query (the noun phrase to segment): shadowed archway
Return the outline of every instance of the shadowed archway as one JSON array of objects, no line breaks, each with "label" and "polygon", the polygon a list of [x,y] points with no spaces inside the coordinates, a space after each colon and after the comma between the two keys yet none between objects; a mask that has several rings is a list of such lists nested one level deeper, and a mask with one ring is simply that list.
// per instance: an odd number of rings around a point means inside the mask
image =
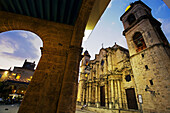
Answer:
[{"label": "shadowed archway", "polygon": [[[6,11],[4,6],[3,11],[0,11],[0,32],[12,30],[25,30],[30,31],[38,35],[42,39],[43,43],[42,56],[26,93],[23,101],[19,110],[19,113],[48,113],[46,112],[52,113],[56,113],[67,112],[71,113],[75,112],[76,103],[77,87],[77,83],[79,66],[79,62],[81,58],[81,47],[82,39],[84,35],[84,31],[90,15],[93,10],[93,6],[95,6],[95,0],[82,0],[81,4],[77,5],[72,8],[81,9],[77,11],[78,12],[70,15],[75,16],[75,20],[74,24],[68,24],[61,22],[57,23],[45,18],[33,18],[37,15],[31,16],[33,15],[26,14],[28,16],[23,16],[24,14],[19,14],[13,10],[12,11]],[[102,10],[96,9],[97,12],[100,12],[96,19],[92,19],[92,23],[95,25],[109,2],[110,1],[106,1],[104,7],[102,3],[96,2],[96,6],[102,6]],[[42,2],[46,9],[49,9],[48,4],[44,3],[50,3],[46,1],[47,2]],[[30,4],[34,4],[36,6],[33,1],[31,3],[26,0],[23,5]],[[3,5],[3,6],[8,5],[8,3],[4,5],[4,0],[1,0]],[[59,7],[59,11],[63,11],[63,7]],[[68,13],[63,13],[64,18]],[[14,3],[10,0],[9,5]],[[67,2],[62,6],[68,5]],[[77,1],[73,2],[77,4]],[[40,1],[37,2],[40,3]],[[62,19],[63,18],[59,16]]]}]

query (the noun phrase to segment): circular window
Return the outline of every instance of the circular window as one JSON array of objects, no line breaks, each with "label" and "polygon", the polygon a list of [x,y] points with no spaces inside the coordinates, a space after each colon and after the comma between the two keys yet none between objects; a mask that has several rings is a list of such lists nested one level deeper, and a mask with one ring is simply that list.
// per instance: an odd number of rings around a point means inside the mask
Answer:
[{"label": "circular window", "polygon": [[125,78],[127,82],[131,81],[131,76],[129,75],[128,74]]}]

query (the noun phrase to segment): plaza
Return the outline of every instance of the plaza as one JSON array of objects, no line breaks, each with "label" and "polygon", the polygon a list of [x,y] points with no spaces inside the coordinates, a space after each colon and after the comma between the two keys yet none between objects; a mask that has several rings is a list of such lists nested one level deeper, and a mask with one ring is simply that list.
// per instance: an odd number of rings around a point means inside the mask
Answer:
[{"label": "plaza", "polygon": [[[10,105],[0,105],[0,113],[17,113],[17,112],[19,108],[20,104],[12,104]],[[81,110],[79,106],[78,108],[77,106],[76,111],[75,113],[96,113],[94,112],[93,112],[85,110]]]}]

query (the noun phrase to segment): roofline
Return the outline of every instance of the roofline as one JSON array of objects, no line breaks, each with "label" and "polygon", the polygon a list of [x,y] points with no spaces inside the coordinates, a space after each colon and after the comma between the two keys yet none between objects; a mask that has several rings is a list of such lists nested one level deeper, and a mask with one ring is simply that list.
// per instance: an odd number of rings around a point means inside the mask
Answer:
[{"label": "roofline", "polygon": [[144,3],[140,0],[139,1],[135,1],[135,2],[130,4],[131,6],[120,18],[121,22],[123,17],[123,16],[127,14],[136,4],[141,4],[145,6],[146,7],[151,11],[152,9],[149,7]]}]

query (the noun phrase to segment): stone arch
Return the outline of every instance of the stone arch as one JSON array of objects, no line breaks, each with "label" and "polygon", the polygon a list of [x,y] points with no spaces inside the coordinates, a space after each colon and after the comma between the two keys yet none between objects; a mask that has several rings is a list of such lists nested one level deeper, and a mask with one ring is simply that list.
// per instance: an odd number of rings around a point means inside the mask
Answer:
[{"label": "stone arch", "polygon": [[[14,30],[23,30],[32,32],[36,34],[40,37],[43,42],[48,38],[46,37],[52,37],[52,36],[56,37],[56,34],[61,33],[63,32],[59,29],[64,29],[71,32],[73,31],[73,26],[60,24],[61,23],[56,23],[39,19],[31,17],[9,13],[1,11],[0,12],[0,16],[4,18],[0,18],[0,33],[2,32]],[[44,27],[45,26],[47,27]]]},{"label": "stone arch", "polygon": [[141,32],[135,32],[133,36],[133,41],[136,46],[136,51],[138,52],[146,48],[146,44],[144,40],[143,36]]}]

